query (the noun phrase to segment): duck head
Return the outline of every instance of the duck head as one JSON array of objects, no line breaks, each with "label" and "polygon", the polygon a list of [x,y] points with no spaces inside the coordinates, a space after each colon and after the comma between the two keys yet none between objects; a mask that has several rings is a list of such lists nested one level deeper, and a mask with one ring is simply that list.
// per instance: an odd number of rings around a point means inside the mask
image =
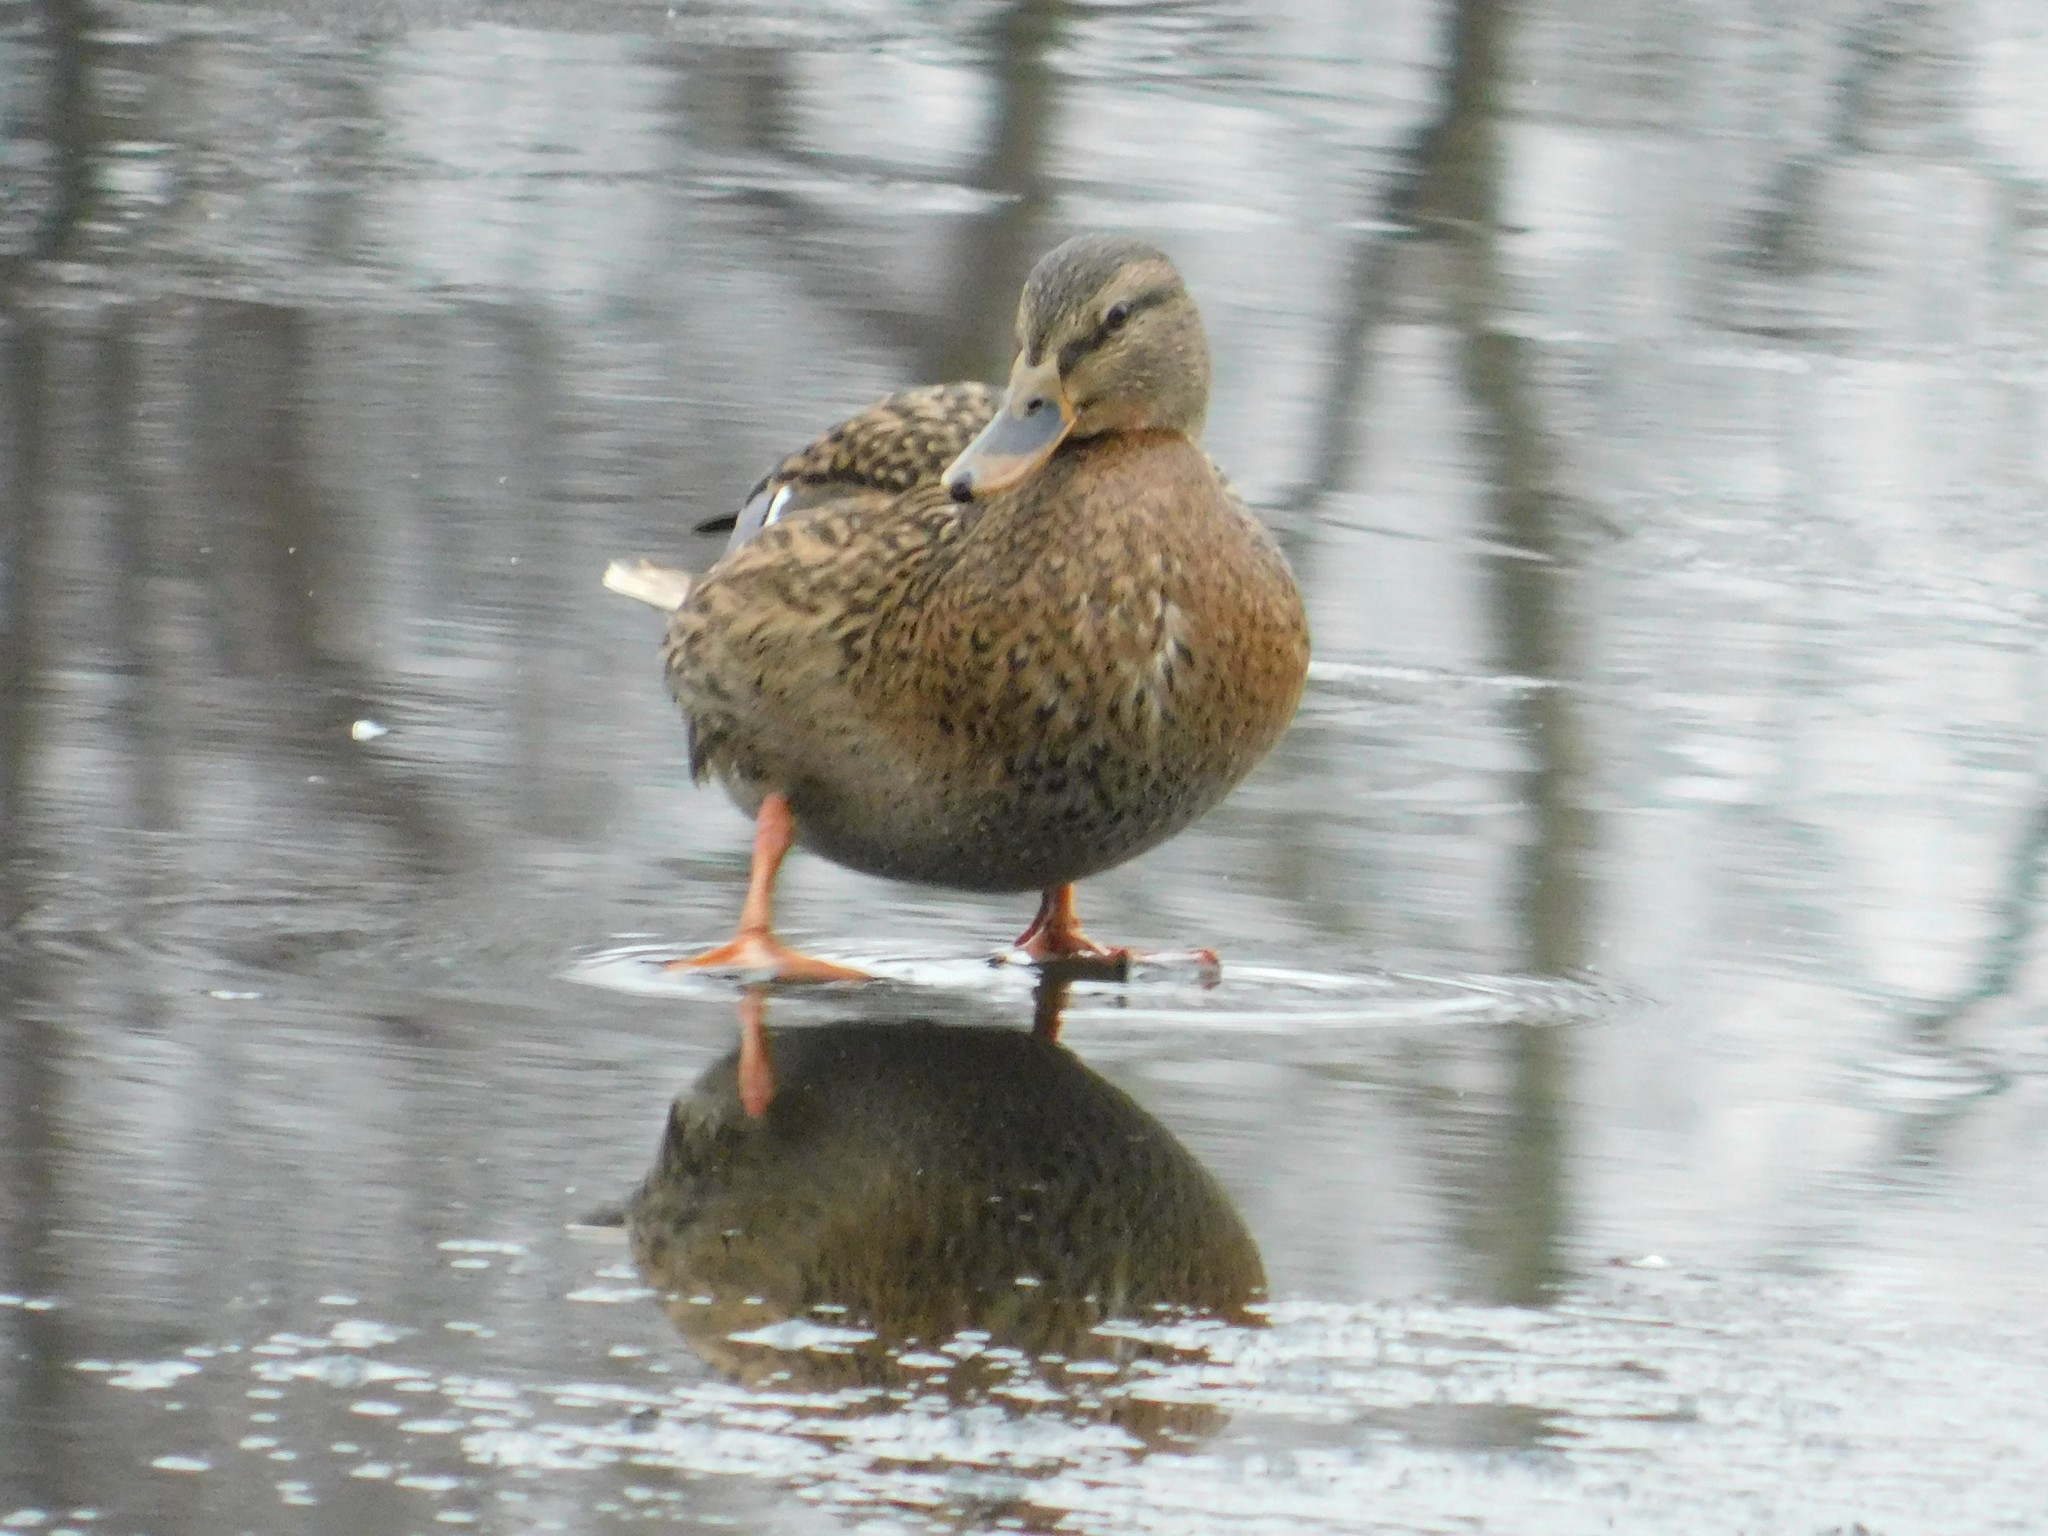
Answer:
[{"label": "duck head", "polygon": [[1062,442],[1122,431],[1171,430],[1196,438],[1206,413],[1211,361],[1199,313],[1171,259],[1151,244],[1127,237],[1081,235],[1041,257],[1025,284],[1017,315],[1017,354],[1005,395],[993,419],[944,472],[943,482],[952,498],[963,502],[1019,486],[1048,461]]}]

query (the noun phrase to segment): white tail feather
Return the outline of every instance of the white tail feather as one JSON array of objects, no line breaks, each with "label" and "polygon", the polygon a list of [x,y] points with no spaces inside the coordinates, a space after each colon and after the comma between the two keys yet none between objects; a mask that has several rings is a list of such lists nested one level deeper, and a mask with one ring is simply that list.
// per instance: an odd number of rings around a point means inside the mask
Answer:
[{"label": "white tail feather", "polygon": [[679,609],[687,598],[692,582],[689,573],[643,560],[613,560],[606,568],[602,580],[607,589],[669,612]]}]

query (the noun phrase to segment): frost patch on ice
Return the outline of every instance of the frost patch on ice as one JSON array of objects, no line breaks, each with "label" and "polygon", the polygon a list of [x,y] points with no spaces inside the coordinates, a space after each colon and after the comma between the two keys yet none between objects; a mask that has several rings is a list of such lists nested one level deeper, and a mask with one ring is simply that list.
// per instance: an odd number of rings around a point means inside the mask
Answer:
[{"label": "frost patch on ice", "polygon": [[350,1349],[370,1349],[394,1343],[406,1336],[409,1330],[363,1319],[350,1319],[335,1323],[330,1330],[329,1337],[335,1345]]},{"label": "frost patch on ice", "polygon": [[639,1302],[655,1295],[655,1291],[643,1286],[606,1286],[590,1285],[568,1293],[567,1299],[574,1302],[612,1305]]},{"label": "frost patch on ice", "polygon": [[109,1377],[109,1385],[133,1391],[154,1391],[166,1389],[181,1379],[198,1373],[201,1367],[186,1360],[165,1360],[153,1362],[123,1362],[115,1369],[117,1373]]},{"label": "frost patch on ice", "polygon": [[786,1350],[807,1350],[826,1353],[847,1353],[853,1345],[872,1341],[876,1336],[872,1331],[819,1324],[803,1319],[788,1319],[773,1324],[727,1335],[729,1341]]}]

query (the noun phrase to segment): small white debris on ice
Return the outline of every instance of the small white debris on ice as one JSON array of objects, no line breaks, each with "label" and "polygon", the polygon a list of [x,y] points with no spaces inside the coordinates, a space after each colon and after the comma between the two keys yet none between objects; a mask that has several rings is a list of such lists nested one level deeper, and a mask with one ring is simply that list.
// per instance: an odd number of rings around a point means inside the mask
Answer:
[{"label": "small white debris on ice", "polygon": [[372,720],[365,718],[356,720],[351,724],[350,733],[353,740],[359,742],[365,742],[377,739],[389,733],[389,728]]}]

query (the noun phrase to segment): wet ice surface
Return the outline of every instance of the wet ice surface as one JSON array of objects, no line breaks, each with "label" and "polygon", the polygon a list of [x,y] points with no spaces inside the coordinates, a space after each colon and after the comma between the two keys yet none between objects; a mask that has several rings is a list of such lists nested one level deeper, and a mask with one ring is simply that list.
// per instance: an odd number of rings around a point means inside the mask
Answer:
[{"label": "wet ice surface", "polygon": [[[995,1510],[1083,1530],[1221,1528],[1438,1530],[1448,1521],[1562,1532],[1612,1520],[1625,1528],[1774,1529],[2028,1529],[2039,1515],[2031,1473],[2048,1413],[2032,1390],[2043,1364],[2038,1328],[2024,1310],[1939,1308],[1884,1282],[1693,1274],[1644,1259],[1590,1277],[1547,1311],[1416,1303],[1277,1303],[1266,1329],[1161,1328],[1206,1361],[1162,1369],[1111,1389],[1223,1407],[1231,1427],[1199,1450],[1152,1452],[1120,1428],[1032,1412],[1029,1397],[960,1406],[936,1391],[811,1393],[741,1388],[695,1374],[644,1321],[650,1313],[624,1265],[601,1266],[561,1304],[631,1313],[597,1332],[580,1375],[507,1368],[488,1351],[489,1329],[451,1319],[440,1334],[367,1323],[189,1347],[172,1361],[76,1361],[95,1387],[158,1395],[157,1412],[120,1411],[139,1454],[193,1442],[187,1407],[204,1415],[204,1454],[167,1449],[146,1458],[153,1471],[218,1475],[238,1501],[266,1483],[288,1504],[340,1499],[385,1518],[579,1529],[594,1515],[649,1511],[716,1525],[714,1510],[788,1518],[785,1493],[805,1506],[912,1529]],[[1987,1419],[1977,1406],[1986,1394],[2006,1407]]]},{"label": "wet ice surface", "polygon": [[[0,1007],[0,1530],[914,1530],[1966,1533],[2037,1530],[2048,1473],[2042,811],[2042,36],[2026,5],[1823,6],[1789,18],[1557,4],[1025,7],[558,6],[209,8],[119,8],[64,36],[65,7],[0,7]],[[1217,1178],[1261,1252],[1271,1295],[1246,1325],[1146,1314],[1043,1361],[974,1335],[889,1342],[869,1387],[819,1384],[876,1344],[856,1317],[720,1314],[717,1341],[674,1326],[607,1218],[648,1171],[670,1109],[735,1049],[739,989],[658,965],[725,935],[743,887],[749,828],[714,791],[689,786],[647,615],[597,585],[613,557],[713,558],[692,534],[797,438],[904,381],[1001,371],[1016,287],[1034,254],[1075,228],[1145,231],[1187,270],[1219,359],[1207,444],[1288,546],[1307,592],[1319,655],[1296,729],[1240,793],[1193,832],[1081,892],[1098,938],[1223,953],[1218,986],[1169,965],[1068,998],[1063,1042]],[[1030,1026],[1032,978],[988,963],[1032,905],[865,881],[799,856],[782,892],[790,937],[886,979],[770,1003],[775,1029]]]},{"label": "wet ice surface", "polygon": [[[1737,1192],[1656,1163],[1699,1137],[1630,1127],[1631,1107],[1581,1089],[1567,1110],[1596,1142],[1574,1150],[1575,1209],[1562,1286],[1539,1308],[1464,1299],[1495,1286],[1485,1261],[1514,1251],[1444,1230],[1512,1216],[1479,1208],[1489,1140],[1515,1113],[1499,1054],[1533,1040],[1626,1059],[1671,1022],[1670,1009],[1608,1000],[1572,1020],[1541,985],[1542,1023],[1441,1017],[1430,986],[1405,1020],[1383,993],[1347,1030],[1313,1005],[1306,1030],[1245,1035],[1239,1009],[1207,1036],[1198,1011],[1165,1029],[1135,984],[1129,1009],[1076,1002],[1067,1039],[1142,1100],[1223,1176],[1265,1250],[1275,1298],[1260,1329],[1140,1320],[1108,1330],[1172,1340],[1191,1357],[1104,1384],[1104,1392],[1220,1409],[1215,1438],[1147,1453],[1123,1430],[1016,1396],[959,1404],[933,1386],[868,1393],[745,1388],[705,1368],[664,1321],[614,1233],[581,1225],[643,1173],[668,1097],[731,1044],[732,997],[632,999],[564,981],[543,1011],[422,996],[423,1036],[408,1046],[329,1021],[292,1033],[223,1003],[221,1027],[178,1031],[240,1082],[226,1116],[156,1174],[181,1216],[152,1241],[140,1206],[79,1210],[67,1243],[100,1261],[46,1300],[62,1346],[35,1420],[39,1434],[96,1452],[74,1475],[107,1529],[206,1528],[223,1515],[256,1527],[317,1508],[397,1526],[433,1520],[502,1529],[600,1529],[652,1514],[687,1527],[916,1529],[1007,1520],[1088,1530],[1443,1528],[1575,1531],[1609,1518],[1625,1529],[2027,1529],[2035,1517],[2046,1347],[2036,1323],[2043,1233],[2024,1217],[2032,1173],[2005,1150],[2030,1140],[2025,1084],[1959,1124],[1954,1101],[1871,1098],[1882,1060],[1849,1056],[1800,1097],[1806,1114],[1838,1116],[1829,1163],[1798,1157],[1802,1185],[1752,1212]],[[964,960],[874,1002],[893,1015],[912,994],[991,1029],[1020,1028],[1002,973],[977,1013]],[[865,1001],[778,1001],[792,1028],[859,1013]],[[839,1333],[781,1327],[768,1340],[800,1351],[844,1349]],[[97,1155],[152,1167],[115,1118]],[[1433,1117],[1417,1099],[1446,1093],[1475,1121]],[[1754,1087],[1741,1100],[1760,1121],[1784,1096]],[[265,1128],[298,1103],[332,1118]],[[1261,995],[1258,966],[1215,990]],[[1512,978],[1472,978],[1476,997],[1512,992]],[[1720,1210],[1671,1209],[1672,1192]]]}]

